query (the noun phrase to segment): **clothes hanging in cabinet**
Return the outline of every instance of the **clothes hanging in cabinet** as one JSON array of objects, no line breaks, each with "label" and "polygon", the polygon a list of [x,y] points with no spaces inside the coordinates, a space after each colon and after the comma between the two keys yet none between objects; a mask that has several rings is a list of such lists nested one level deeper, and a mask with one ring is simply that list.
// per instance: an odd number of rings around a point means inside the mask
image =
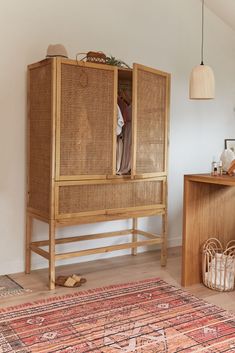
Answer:
[{"label": "clothes hanging in cabinet", "polygon": [[117,136],[121,134],[122,132],[122,128],[124,124],[124,121],[122,113],[118,105],[117,106],[117,123],[116,134]]},{"label": "clothes hanging in cabinet", "polygon": [[129,174],[131,170],[131,154],[132,134],[132,106],[130,105],[126,107],[125,112],[126,119],[127,119],[123,128],[123,150],[121,164],[118,174]]},{"label": "clothes hanging in cabinet", "polygon": [[121,111],[124,121],[125,124],[126,122],[128,117],[127,116],[127,111],[128,105],[124,98],[120,95],[118,97],[118,105]]},{"label": "clothes hanging in cabinet", "polygon": [[116,157],[116,171],[118,175],[119,173],[119,172],[121,165],[122,158],[123,152],[123,136],[121,133],[118,137],[117,135],[117,140]]},{"label": "clothes hanging in cabinet", "polygon": [[123,151],[123,139],[122,130],[124,123],[124,121],[122,113],[120,108],[118,104],[117,106],[117,125],[116,132],[117,138],[116,157],[116,172],[118,173],[119,170],[121,166],[121,163]]}]

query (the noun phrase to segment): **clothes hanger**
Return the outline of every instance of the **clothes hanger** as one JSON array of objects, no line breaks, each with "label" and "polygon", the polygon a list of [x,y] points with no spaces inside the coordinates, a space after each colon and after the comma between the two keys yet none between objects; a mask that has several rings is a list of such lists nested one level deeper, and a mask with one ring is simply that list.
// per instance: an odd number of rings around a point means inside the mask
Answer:
[{"label": "clothes hanger", "polygon": [[120,90],[118,94],[121,99],[129,106],[131,103],[131,101],[130,97],[126,91],[122,90]]}]

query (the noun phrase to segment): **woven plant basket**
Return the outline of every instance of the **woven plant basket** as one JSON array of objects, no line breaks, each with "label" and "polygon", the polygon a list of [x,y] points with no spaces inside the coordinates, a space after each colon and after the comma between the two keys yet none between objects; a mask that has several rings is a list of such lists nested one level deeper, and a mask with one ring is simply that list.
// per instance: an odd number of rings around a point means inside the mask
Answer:
[{"label": "woven plant basket", "polygon": [[202,251],[202,271],[203,281],[204,285],[211,289],[221,291],[233,291],[235,284],[235,240],[229,241],[224,249],[221,243],[218,239],[214,238],[210,238],[204,243]]},{"label": "woven plant basket", "polygon": [[93,63],[106,64],[106,55],[102,52],[98,52],[90,51],[86,53],[78,53],[76,56],[76,60],[78,60],[78,56],[82,55],[86,55],[80,60],[83,61],[91,62]]},{"label": "woven plant basket", "polygon": [[98,63],[102,63],[105,64],[106,62],[106,56],[103,52],[99,52],[89,51],[86,56],[88,62]]},{"label": "woven plant basket", "polygon": [[76,60],[78,63],[78,57],[81,55],[85,55],[79,60],[93,63],[104,64],[130,69],[130,66],[123,61],[119,59],[117,59],[111,55],[112,56],[107,56],[102,52],[88,51],[90,52],[84,53],[77,53],[76,56]]}]

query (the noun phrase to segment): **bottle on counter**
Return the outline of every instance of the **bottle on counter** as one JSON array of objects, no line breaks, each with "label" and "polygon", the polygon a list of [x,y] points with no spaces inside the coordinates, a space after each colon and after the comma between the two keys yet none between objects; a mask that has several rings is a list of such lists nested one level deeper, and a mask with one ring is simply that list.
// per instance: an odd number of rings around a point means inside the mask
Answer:
[{"label": "bottle on counter", "polygon": [[223,163],[221,159],[219,162],[218,173],[220,176],[223,175]]},{"label": "bottle on counter", "polygon": [[216,163],[215,159],[214,157],[212,162],[211,169],[211,175],[213,176],[217,176],[219,174],[218,171],[218,166],[219,168],[217,161]]}]

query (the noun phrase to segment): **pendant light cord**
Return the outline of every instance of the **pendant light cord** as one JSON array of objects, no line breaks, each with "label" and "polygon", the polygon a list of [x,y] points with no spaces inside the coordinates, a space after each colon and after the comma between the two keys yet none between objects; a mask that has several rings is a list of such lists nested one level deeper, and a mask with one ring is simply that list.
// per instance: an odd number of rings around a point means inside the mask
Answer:
[{"label": "pendant light cord", "polygon": [[203,56],[204,52],[203,54],[204,46],[204,0],[202,0],[202,34],[201,49],[201,65],[204,65],[203,58],[204,54]]}]

